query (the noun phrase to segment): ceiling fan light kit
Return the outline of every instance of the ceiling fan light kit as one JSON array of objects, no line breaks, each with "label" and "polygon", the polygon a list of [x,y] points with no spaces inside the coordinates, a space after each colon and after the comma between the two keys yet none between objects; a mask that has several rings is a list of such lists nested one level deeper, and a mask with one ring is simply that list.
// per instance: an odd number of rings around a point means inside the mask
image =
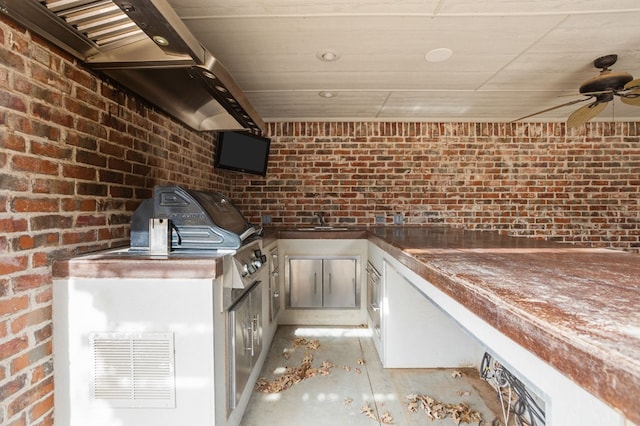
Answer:
[{"label": "ceiling fan light kit", "polygon": [[615,72],[608,68],[617,62],[617,54],[613,54],[596,58],[593,63],[594,67],[601,70],[598,75],[582,83],[579,88],[579,93],[587,97],[559,105],[513,120],[517,121],[580,102],[595,99],[592,103],[581,107],[570,115],[567,121],[567,127],[571,128],[579,126],[594,118],[604,110],[609,102],[613,101],[615,96],[620,97],[622,102],[634,106],[640,106],[640,79],[634,80],[633,76],[626,72]]}]

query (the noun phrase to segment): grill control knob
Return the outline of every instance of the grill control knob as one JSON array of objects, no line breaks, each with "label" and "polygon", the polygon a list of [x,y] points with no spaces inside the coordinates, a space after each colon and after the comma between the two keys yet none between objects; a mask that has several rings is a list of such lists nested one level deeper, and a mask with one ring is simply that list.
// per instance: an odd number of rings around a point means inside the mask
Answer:
[{"label": "grill control knob", "polygon": [[251,263],[258,269],[264,264],[265,264],[267,260],[267,256],[263,254],[262,253],[260,249],[258,249],[254,251],[254,259]]}]

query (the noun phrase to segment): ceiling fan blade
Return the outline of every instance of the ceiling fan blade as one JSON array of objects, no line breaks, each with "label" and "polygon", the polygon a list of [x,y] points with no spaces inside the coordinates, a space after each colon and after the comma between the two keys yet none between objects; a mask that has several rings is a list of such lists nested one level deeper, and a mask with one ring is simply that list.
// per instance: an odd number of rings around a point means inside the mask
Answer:
[{"label": "ceiling fan blade", "polygon": [[589,100],[592,97],[587,98],[575,100],[562,104],[542,110],[510,121],[510,123],[511,123],[525,119],[534,116],[547,112],[560,108],[571,105]]},{"label": "ceiling fan blade", "polygon": [[584,106],[578,109],[571,114],[567,120],[567,127],[571,128],[579,126],[587,122],[596,116],[606,108],[608,102],[600,102],[596,101],[596,102]]},{"label": "ceiling fan blade", "polygon": [[635,106],[640,106],[640,79],[636,79],[629,82],[625,84],[623,91],[618,93],[623,103]]},{"label": "ceiling fan blade", "polygon": [[624,90],[631,90],[640,89],[640,79],[636,79],[631,81],[630,81],[624,85]]},{"label": "ceiling fan blade", "polygon": [[640,106],[640,90],[634,90],[624,95],[621,95],[621,101],[626,104],[634,106]]}]

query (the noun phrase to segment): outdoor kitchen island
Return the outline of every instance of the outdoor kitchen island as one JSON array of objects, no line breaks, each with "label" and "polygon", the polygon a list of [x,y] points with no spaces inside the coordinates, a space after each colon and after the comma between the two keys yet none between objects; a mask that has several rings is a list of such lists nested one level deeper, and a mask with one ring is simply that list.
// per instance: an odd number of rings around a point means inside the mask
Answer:
[{"label": "outdoor kitchen island", "polygon": [[[243,318],[234,306],[246,304],[247,296],[255,297],[261,306],[268,290],[260,281],[265,281],[267,268],[260,268],[256,284],[247,289],[232,288],[236,251],[180,251],[162,255],[131,251],[126,247],[92,253],[54,263],[53,289],[54,345],[56,349],[54,356],[56,404],[56,424],[105,426],[150,424],[159,425],[238,425],[266,353],[260,348],[269,346],[277,325],[258,309],[250,319]],[[250,383],[242,397],[235,398],[237,364],[234,355],[236,344],[244,354],[246,345],[252,345],[251,356],[254,364],[241,371]],[[251,323],[256,337],[251,342],[231,340],[231,311],[241,326]],[[243,293],[230,308],[232,294]]]},{"label": "outdoor kitchen island", "polygon": [[[357,240],[366,243],[368,260],[380,260],[394,268],[413,286],[416,296],[422,295],[450,317],[470,336],[528,385],[544,400],[547,425],[606,425],[627,426],[640,421],[637,403],[640,399],[640,291],[638,283],[640,268],[637,255],[601,249],[591,249],[533,239],[509,237],[493,231],[473,231],[440,226],[390,227],[311,231],[268,229],[261,241],[265,251],[290,239]],[[112,331],[119,320],[128,331],[162,335],[165,329],[200,345],[216,346],[215,363],[220,367],[224,343],[213,344],[213,337],[224,335],[224,325],[211,335],[212,317],[221,311],[215,296],[225,269],[224,258],[209,259],[179,255],[171,260],[130,255],[116,251],[59,262],[54,266],[54,318],[66,318],[65,312],[55,308],[69,296],[69,284],[76,286],[75,305],[87,308],[79,314],[82,319],[66,324],[87,334],[102,331],[89,323],[90,318],[104,325],[104,331]],[[186,382],[176,383],[177,390],[196,391],[194,398],[167,397],[181,408],[213,396],[217,401],[216,418],[226,410],[218,404],[225,392],[225,373],[217,375],[209,357],[209,374],[189,374]],[[84,391],[87,377],[80,381],[60,376],[64,372],[56,369],[56,393],[66,390],[58,385],[60,381]],[[165,420],[177,410],[158,407],[165,399],[154,396],[155,412]],[[194,362],[179,364],[180,348],[188,347],[176,339],[177,365],[187,369],[196,368]],[[132,294],[121,279],[140,280],[142,285]],[[123,318],[107,314],[106,305],[128,310]],[[98,298],[89,296],[95,287],[95,277],[105,282]],[[215,386],[206,395],[198,391],[204,377]],[[143,307],[153,308],[153,317],[144,318],[136,314]],[[71,409],[63,398],[56,405],[56,413]],[[59,345],[55,352],[59,360],[67,355]],[[109,291],[117,288],[124,297],[109,296]],[[97,339],[123,338],[98,333]],[[200,314],[193,325],[189,317]],[[62,331],[57,324],[54,337]],[[134,328],[130,315],[139,323]],[[425,328],[439,325],[424,323]],[[78,346],[77,340],[66,342]],[[136,340],[136,335],[124,336]],[[234,413],[241,415],[242,407]]]},{"label": "outdoor kitchen island", "polygon": [[547,424],[560,425],[580,424],[621,425],[640,422],[640,311],[640,263],[637,255],[602,249],[592,249],[534,239],[509,237],[493,231],[474,231],[438,226],[400,227],[372,227],[366,230],[330,231],[273,230],[265,238],[359,238],[367,237],[370,251],[381,250],[388,260],[398,265],[418,289],[448,314],[529,384],[541,392],[546,401]]}]

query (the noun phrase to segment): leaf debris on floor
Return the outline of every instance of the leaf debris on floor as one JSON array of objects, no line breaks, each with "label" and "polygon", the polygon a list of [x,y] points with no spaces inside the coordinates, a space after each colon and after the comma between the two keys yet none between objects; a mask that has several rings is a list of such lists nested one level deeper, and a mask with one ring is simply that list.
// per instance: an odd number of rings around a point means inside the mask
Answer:
[{"label": "leaf debris on floor", "polygon": [[361,406],[361,412],[363,415],[383,424],[393,424],[393,417],[386,410],[381,416],[379,420],[377,417],[374,409],[369,406],[369,404],[364,404],[366,405]]},{"label": "leaf debris on floor", "polygon": [[305,379],[313,377],[318,374],[318,369],[312,368],[313,356],[312,354],[307,354],[303,359],[299,367],[286,367],[284,374],[283,374],[272,381],[269,381],[264,378],[260,378],[256,381],[255,390],[264,393],[277,393],[285,390]]},{"label": "leaf debris on floor", "polygon": [[391,415],[387,412],[384,412],[381,417],[380,421],[384,424],[393,424],[393,419]]},{"label": "leaf debris on floor", "polygon": [[463,423],[469,424],[474,423],[480,424],[483,420],[481,415],[478,411],[471,410],[467,404],[463,402],[458,404],[447,404],[436,400],[428,395],[420,394],[412,394],[405,397],[408,401],[408,410],[413,413],[418,412],[421,408],[431,420],[444,419],[450,416],[456,425]]},{"label": "leaf debris on floor", "polygon": [[366,416],[372,419],[377,421],[377,417],[372,408],[367,404],[366,404],[362,406],[361,407],[361,413]]},{"label": "leaf debris on floor", "polygon": [[[314,377],[319,374],[325,376],[330,374],[332,368],[336,366],[334,363],[324,360],[319,368],[311,367],[314,359],[313,354],[305,352],[305,355],[299,367],[295,367],[285,366],[285,370],[283,374],[271,381],[263,377],[259,378],[256,382],[255,387],[255,391],[263,393],[279,393],[304,380]],[[314,351],[320,347],[319,340],[315,339],[311,340],[303,338],[295,338],[293,341],[293,349],[289,348],[285,348],[282,353],[284,358],[288,360],[297,347],[303,347],[307,350]]]},{"label": "leaf debris on floor", "polygon": [[299,347],[305,347],[306,349],[313,350],[317,350],[319,347],[319,340],[317,339],[310,340],[305,338],[300,337],[293,339],[293,344],[294,348]]}]

